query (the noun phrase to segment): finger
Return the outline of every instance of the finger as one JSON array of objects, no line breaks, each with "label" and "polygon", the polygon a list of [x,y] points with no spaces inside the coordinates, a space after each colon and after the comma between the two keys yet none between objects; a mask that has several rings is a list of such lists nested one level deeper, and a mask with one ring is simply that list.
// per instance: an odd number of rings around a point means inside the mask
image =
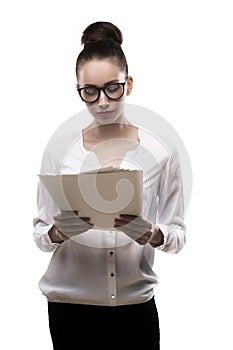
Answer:
[{"label": "finger", "polygon": [[120,218],[116,218],[113,220],[117,223],[122,225],[131,224],[135,226],[142,227],[142,225],[140,225],[139,226],[138,221],[131,219],[133,220],[130,220],[122,218],[118,219]]},{"label": "finger", "polygon": [[122,226],[124,227],[120,227],[119,230],[120,230],[126,234],[127,235],[134,240],[138,239],[142,236],[142,232],[140,231],[141,232],[133,230],[131,230],[133,229],[126,226]]},{"label": "finger", "polygon": [[147,232],[139,238],[147,240],[151,238],[152,232],[151,231],[147,231]]},{"label": "finger", "polygon": [[137,243],[141,245],[145,245],[147,242],[148,244],[149,238],[143,237],[144,238],[140,238],[134,241],[138,242]]},{"label": "finger", "polygon": [[89,217],[79,217],[80,219],[86,222],[90,222],[91,220],[91,218]]},{"label": "finger", "polygon": [[54,217],[54,221],[61,224],[61,225],[65,225],[69,226],[70,225],[74,225],[83,224],[83,222],[89,222],[92,220],[89,218],[81,217],[75,216],[77,215],[69,216],[59,215]]},{"label": "finger", "polygon": [[125,225],[129,223],[128,221],[121,219],[116,218],[115,220],[114,218],[114,223],[118,225]]},{"label": "finger", "polygon": [[64,210],[61,210],[61,214],[65,216],[70,216],[68,215],[74,216],[78,216],[78,211],[66,210],[68,211]]},{"label": "finger", "polygon": [[80,226],[76,227],[78,226],[71,226],[63,227],[59,227],[59,230],[65,233],[66,234],[72,234],[84,232],[92,228],[93,226],[93,224],[85,224],[87,225]]},{"label": "finger", "polygon": [[147,243],[150,239],[152,235],[152,232],[151,231],[147,231],[144,235],[139,238],[138,238],[137,242],[141,244],[141,243],[143,244]]},{"label": "finger", "polygon": [[80,220],[81,221],[77,221],[73,223],[72,223],[69,221],[54,221],[54,225],[60,228],[61,229],[69,229],[67,228],[73,229],[77,229],[77,230],[88,227],[90,225],[92,226],[93,224],[89,222],[87,222]]},{"label": "finger", "polygon": [[141,236],[147,232],[148,231],[148,227],[145,227],[137,225],[134,221],[129,222],[127,221],[116,219],[114,223],[114,227],[117,228],[122,228],[124,230],[126,228],[130,229],[129,230],[138,232]]},{"label": "finger", "polygon": [[152,231],[147,231],[144,236],[149,237],[147,238],[151,238],[152,235]]},{"label": "finger", "polygon": [[144,245],[148,242],[147,241],[139,239],[135,240],[135,242],[136,242],[140,245]]},{"label": "finger", "polygon": [[124,217],[129,219],[133,218],[131,219],[139,217],[138,215],[126,214],[119,214],[120,217]]},{"label": "finger", "polygon": [[144,219],[140,216],[130,215],[121,214],[119,215],[121,220],[123,219],[124,220],[128,222],[133,222],[139,226],[142,227],[148,227],[146,228],[151,229],[152,225],[151,222],[148,221]]},{"label": "finger", "polygon": [[133,224],[133,222],[129,222],[124,220],[115,219],[114,222],[114,227],[119,228],[123,228],[127,227],[132,230],[137,230],[135,231],[141,232],[142,230],[142,228],[137,225]]},{"label": "finger", "polygon": [[146,242],[143,241],[139,239],[138,239],[134,241],[140,245],[145,245]]}]

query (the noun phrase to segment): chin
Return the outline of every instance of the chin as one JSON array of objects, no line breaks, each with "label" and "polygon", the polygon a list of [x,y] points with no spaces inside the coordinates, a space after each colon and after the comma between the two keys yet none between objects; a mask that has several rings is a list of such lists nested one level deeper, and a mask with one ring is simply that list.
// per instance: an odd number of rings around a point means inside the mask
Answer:
[{"label": "chin", "polygon": [[[118,123],[117,122],[119,119],[119,123],[122,117],[124,108],[124,104],[120,102],[116,102],[111,104],[110,105],[108,109],[113,112],[109,115],[102,116],[98,115],[98,112],[100,112],[100,108],[96,106],[90,107],[88,108],[89,112],[97,123],[102,124]],[[105,110],[106,112],[108,111],[106,110]]]},{"label": "chin", "polygon": [[120,115],[115,113],[114,111],[111,115],[112,116],[102,116],[102,117],[97,114],[94,114],[93,116],[96,122],[100,123],[101,124],[109,124],[116,123],[117,121],[120,117]]}]

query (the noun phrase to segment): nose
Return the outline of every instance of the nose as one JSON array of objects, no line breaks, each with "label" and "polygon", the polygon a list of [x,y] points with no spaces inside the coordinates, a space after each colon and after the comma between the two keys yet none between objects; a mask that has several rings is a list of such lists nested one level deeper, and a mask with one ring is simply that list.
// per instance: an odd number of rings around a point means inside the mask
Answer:
[{"label": "nose", "polygon": [[107,108],[109,104],[109,100],[107,96],[105,95],[103,91],[101,91],[100,94],[98,105],[102,108]]}]

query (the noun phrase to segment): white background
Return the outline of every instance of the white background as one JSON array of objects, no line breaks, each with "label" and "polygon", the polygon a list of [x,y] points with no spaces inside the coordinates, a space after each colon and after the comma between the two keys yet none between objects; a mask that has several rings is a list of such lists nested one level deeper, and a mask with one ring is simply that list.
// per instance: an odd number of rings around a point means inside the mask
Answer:
[{"label": "white background", "polygon": [[6,1],[0,5],[1,59],[0,69],[1,127],[1,262],[1,330],[0,347],[5,350],[12,349],[52,350],[47,320],[47,303],[38,288],[38,282],[50,259],[50,254],[41,252],[35,245],[32,236],[32,219],[36,214],[36,186],[42,153],[53,132],[66,120],[84,108],[77,97],[75,71],[76,56],[80,51],[80,37],[86,26],[97,20],[111,21],[121,28],[124,36],[123,48],[127,57],[130,71],[135,81],[134,90],[128,101],[152,109],[168,121],[176,130],[182,138],[191,159],[193,172],[193,183],[192,198],[185,220],[187,227],[187,245],[177,256],[158,252],[155,262],[155,269],[160,278],[160,286],[155,290],[160,318],[161,336],[161,350],[232,349],[232,294],[232,215],[232,130],[233,64],[232,39],[233,27],[231,1],[183,0],[144,1],[140,2],[112,1],[28,1]]}]

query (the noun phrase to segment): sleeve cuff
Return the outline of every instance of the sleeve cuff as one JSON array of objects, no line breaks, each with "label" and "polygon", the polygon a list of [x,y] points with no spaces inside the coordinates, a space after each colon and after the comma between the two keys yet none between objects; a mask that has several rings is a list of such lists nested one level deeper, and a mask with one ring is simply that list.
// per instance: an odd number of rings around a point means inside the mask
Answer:
[{"label": "sleeve cuff", "polygon": [[57,247],[61,245],[63,243],[53,243],[50,238],[48,233],[51,228],[52,228],[53,224],[49,224],[51,225],[41,226],[43,227],[37,227],[35,231],[34,232],[34,237],[38,247],[44,251],[54,251]]},{"label": "sleeve cuff", "polygon": [[58,243],[54,243],[52,242],[48,233],[51,227],[50,227],[46,234],[44,236],[45,243],[49,245],[50,247],[55,248],[56,248],[62,244],[64,242]]},{"label": "sleeve cuff", "polygon": [[162,250],[163,250],[167,243],[168,237],[168,226],[167,226],[163,224],[154,224],[153,233],[152,237],[150,241],[153,241],[153,238],[156,234],[155,229],[156,231],[156,227],[160,229],[164,237],[164,240],[162,245],[156,247],[157,249]]}]

